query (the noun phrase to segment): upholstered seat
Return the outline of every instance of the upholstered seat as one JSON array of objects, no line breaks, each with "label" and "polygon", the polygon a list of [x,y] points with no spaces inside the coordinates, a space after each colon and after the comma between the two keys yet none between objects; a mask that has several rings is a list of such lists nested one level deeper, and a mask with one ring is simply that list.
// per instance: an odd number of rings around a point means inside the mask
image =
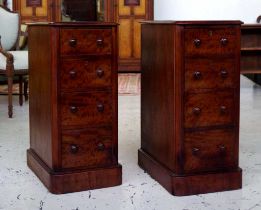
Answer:
[{"label": "upholstered seat", "polygon": [[[20,29],[20,19],[18,13],[12,12],[8,9],[0,6],[0,75],[7,77],[8,87],[8,113],[9,117],[13,117],[12,92],[13,80],[14,76],[18,76],[19,80],[19,104],[22,105],[23,101],[22,87],[23,81],[28,81],[24,79],[28,74],[28,51],[19,51],[19,42],[18,44]],[[27,84],[25,84],[24,93],[26,101],[28,97],[27,94]]]}]

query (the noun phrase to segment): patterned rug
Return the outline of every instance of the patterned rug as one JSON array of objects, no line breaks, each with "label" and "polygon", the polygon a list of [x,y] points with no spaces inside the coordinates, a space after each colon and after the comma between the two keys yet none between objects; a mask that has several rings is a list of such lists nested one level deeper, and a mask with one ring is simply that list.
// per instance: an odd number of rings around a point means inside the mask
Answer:
[{"label": "patterned rug", "polygon": [[[139,95],[140,93],[140,83],[141,79],[140,74],[132,73],[122,73],[118,74],[118,94],[121,95]],[[7,85],[0,85],[0,94],[6,94],[7,92]],[[13,87],[13,93],[18,93],[19,89],[19,88],[18,84],[14,84]]]},{"label": "patterned rug", "polygon": [[134,73],[122,73],[118,74],[118,94],[121,95],[139,95],[140,93],[140,83],[141,79],[140,74]]}]

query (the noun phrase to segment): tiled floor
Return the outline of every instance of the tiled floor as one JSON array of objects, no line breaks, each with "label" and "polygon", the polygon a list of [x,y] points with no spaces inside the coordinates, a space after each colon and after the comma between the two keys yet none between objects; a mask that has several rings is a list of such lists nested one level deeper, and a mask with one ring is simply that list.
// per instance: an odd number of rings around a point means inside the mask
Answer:
[{"label": "tiled floor", "polygon": [[0,96],[0,209],[9,210],[57,210],[61,209],[72,210],[83,210],[87,209],[106,210],[110,209],[115,210],[121,209],[128,210],[209,210],[261,210],[261,88],[253,84],[242,76],[241,81],[241,113],[240,146],[240,165],[243,169],[243,189],[241,190],[183,197],[176,197],[172,196],[163,188],[142,170],[137,165],[137,150],[140,144],[140,100],[139,96],[119,96],[119,161],[123,166],[123,184],[117,187],[60,195],[56,195],[50,194],[42,184],[28,168],[26,165],[26,159],[25,152],[29,145],[28,104],[22,107],[15,106],[15,115],[13,119],[6,118],[6,104],[4,96]]}]

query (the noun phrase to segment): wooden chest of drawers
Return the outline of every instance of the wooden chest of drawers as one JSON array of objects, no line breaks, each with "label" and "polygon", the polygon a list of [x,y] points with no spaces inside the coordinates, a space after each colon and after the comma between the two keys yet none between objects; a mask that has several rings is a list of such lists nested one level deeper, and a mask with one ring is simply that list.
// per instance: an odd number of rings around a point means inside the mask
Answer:
[{"label": "wooden chest of drawers", "polygon": [[240,28],[241,22],[237,21],[180,21],[176,22],[156,21],[154,22],[143,22],[142,27],[142,70],[141,93],[141,148],[139,152],[139,165],[145,170],[171,193],[179,196],[220,191],[238,189],[242,187],[242,173],[238,165],[239,143],[239,94],[240,72]]},{"label": "wooden chest of drawers", "polygon": [[118,162],[118,145],[117,86],[117,58],[118,54],[117,33],[117,25],[108,23],[51,23],[49,24],[35,24],[29,26],[29,52],[30,86],[30,148],[27,153],[28,165],[52,193],[65,193],[97,188],[108,187],[121,184],[122,171],[121,166]]}]

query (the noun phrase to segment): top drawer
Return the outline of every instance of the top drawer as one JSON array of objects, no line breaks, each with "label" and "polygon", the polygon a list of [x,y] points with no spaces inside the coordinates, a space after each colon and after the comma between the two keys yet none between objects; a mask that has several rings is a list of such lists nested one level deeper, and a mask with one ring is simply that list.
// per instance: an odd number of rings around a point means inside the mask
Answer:
[{"label": "top drawer", "polygon": [[195,28],[185,29],[185,54],[188,55],[204,55],[229,54],[233,54],[236,52],[237,48],[237,30],[238,29],[230,27],[232,28]]},{"label": "top drawer", "polygon": [[111,54],[112,48],[111,44],[112,40],[112,31],[108,29],[61,29],[60,34],[60,51],[62,55],[88,54]]}]

